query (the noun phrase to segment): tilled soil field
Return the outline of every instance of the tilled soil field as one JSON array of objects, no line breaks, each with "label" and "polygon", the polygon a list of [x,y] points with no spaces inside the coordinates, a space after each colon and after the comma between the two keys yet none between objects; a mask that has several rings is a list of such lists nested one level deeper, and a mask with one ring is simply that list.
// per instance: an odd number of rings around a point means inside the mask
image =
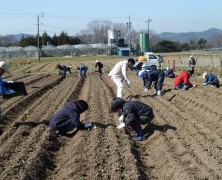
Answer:
[{"label": "tilled soil field", "polygon": [[[40,63],[21,66],[12,69],[12,75],[5,76],[4,80],[23,81],[26,85],[28,96],[12,98],[4,101],[2,105],[4,124],[0,127],[4,130],[0,137],[0,179],[8,180],[15,179],[41,179],[58,180],[95,179],[99,180],[110,179],[168,179],[172,180],[203,179],[222,179],[222,93],[221,88],[217,89],[210,87],[203,86],[201,76],[192,77],[190,81],[199,86],[186,91],[179,91],[173,90],[173,79],[165,78],[163,96],[153,96],[151,91],[146,94],[144,93],[142,80],[130,71],[129,78],[133,84],[132,88],[124,88],[124,100],[137,100],[148,104],[154,109],[155,117],[152,123],[143,126],[148,138],[141,142],[135,142],[130,135],[132,131],[128,128],[117,130],[118,116],[110,111],[111,99],[115,97],[116,91],[115,85],[108,76],[108,71],[100,77],[93,69],[95,60],[69,62],[75,69],[77,65],[84,64],[89,66],[89,72],[87,78],[78,77],[77,72],[68,75],[62,82],[54,69],[55,63]],[[65,102],[84,98],[89,104],[89,110],[82,114],[81,118],[83,122],[92,122],[94,126],[90,130],[70,132],[70,137],[58,136],[47,126],[48,121],[56,111],[62,107]],[[118,61],[104,60],[104,70],[113,66]]]}]

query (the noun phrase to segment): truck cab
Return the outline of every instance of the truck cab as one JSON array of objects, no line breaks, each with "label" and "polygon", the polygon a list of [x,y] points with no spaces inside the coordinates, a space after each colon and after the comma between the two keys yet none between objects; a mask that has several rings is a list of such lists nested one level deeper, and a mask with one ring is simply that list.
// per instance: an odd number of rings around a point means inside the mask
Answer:
[{"label": "truck cab", "polygon": [[142,62],[143,62],[143,65],[146,65],[148,67],[148,71],[149,69],[153,69],[153,67],[157,68],[159,63],[159,58],[155,53],[151,52],[144,52],[144,56],[140,56],[138,60],[134,66],[135,67],[137,67],[138,64]]}]

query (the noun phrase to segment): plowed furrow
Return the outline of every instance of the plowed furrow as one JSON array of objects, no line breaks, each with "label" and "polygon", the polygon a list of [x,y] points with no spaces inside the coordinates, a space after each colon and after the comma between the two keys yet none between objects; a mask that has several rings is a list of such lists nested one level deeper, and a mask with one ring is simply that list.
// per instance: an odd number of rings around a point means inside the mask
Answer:
[{"label": "plowed furrow", "polygon": [[[30,83],[29,81],[27,85],[25,81],[26,87],[26,88],[28,95],[33,94],[31,93],[39,91],[40,88],[47,85],[51,82],[52,82],[59,78],[56,76],[42,76],[42,78],[32,79]],[[10,99],[4,100],[2,108],[4,112],[5,111],[9,108],[11,108],[11,106],[17,103],[27,97],[21,96],[17,96],[19,97],[14,97]]]},{"label": "plowed furrow", "polygon": [[[216,146],[217,142],[218,143],[220,144],[220,140],[216,137],[210,136],[215,140],[217,140],[214,147],[215,157],[211,157],[213,156],[208,153],[208,150],[212,150],[212,147],[208,145],[210,144],[208,143],[213,143],[208,139],[211,142],[206,142],[207,146],[206,144],[201,142],[207,141],[206,140],[206,136],[200,132],[201,133],[197,133],[201,130],[202,131],[207,131],[205,127],[200,124],[196,124],[193,117],[182,112],[175,107],[167,101],[164,101],[161,97],[157,97],[155,98],[151,98],[147,101],[154,107],[154,109],[160,109],[156,112],[169,122],[174,124],[177,123],[178,130],[177,130],[174,138],[172,139],[178,139],[175,137],[179,137],[179,141],[181,145],[180,145],[176,143],[176,144],[172,146],[176,149],[179,147],[183,147],[188,150],[184,153],[187,154],[188,151],[189,153],[189,157],[185,162],[182,158],[181,161],[182,164],[187,161],[192,162],[191,160],[194,159],[196,164],[195,168],[198,175],[206,175],[212,177],[212,176],[218,178],[216,177],[221,176],[220,171],[220,167],[215,169],[213,168],[218,167],[219,163],[219,162],[216,158],[219,154],[219,150]],[[192,138],[188,138],[187,134],[193,135]],[[194,125],[199,126],[200,126],[199,130],[196,129]],[[173,114],[179,115],[178,114],[181,116],[177,117],[172,117],[176,115]],[[207,164],[211,161],[211,165]],[[164,111],[164,114],[160,113]],[[171,141],[165,141],[168,143]],[[199,156],[199,155],[201,151],[201,156]],[[191,167],[194,167],[193,163]],[[207,171],[203,171],[204,168]],[[184,105],[182,104],[182,106],[186,106]],[[179,121],[175,120],[179,119]],[[181,130],[178,128],[182,128]],[[210,135],[210,131],[209,134],[207,135]]]},{"label": "plowed furrow", "polygon": [[[8,164],[7,167],[9,170],[4,174],[8,175],[12,171],[16,169],[17,172],[16,175],[20,175],[25,174],[24,177],[29,177],[30,173],[33,177],[32,171],[31,173],[30,170],[37,171],[34,167],[40,168],[36,165],[41,165],[41,158],[38,158],[38,155],[44,154],[44,153],[53,155],[49,152],[43,152],[46,151],[43,147],[46,145],[45,141],[48,141],[48,139],[54,139],[51,137],[49,137],[49,132],[44,133],[47,127],[37,126],[41,124],[40,119],[48,119],[50,115],[51,115],[63,104],[66,99],[70,97],[72,93],[73,85],[77,85],[69,82],[62,82],[59,86],[49,91],[42,97],[36,101],[36,103],[31,106],[27,110],[29,115],[34,109],[35,112],[29,119],[32,118],[32,123],[28,122],[24,123],[27,119],[25,116],[20,117],[22,121],[17,131],[18,132],[24,132],[30,136],[23,138],[22,146],[22,151],[19,152],[14,159],[13,164]],[[21,135],[15,133],[12,137],[13,141],[17,140],[18,142],[21,139]],[[35,111],[35,110],[40,109],[45,107],[46,112],[42,112]],[[54,102],[52,106],[48,107],[48,104],[45,102]],[[28,169],[24,172],[19,170],[22,168]],[[35,124],[36,121],[36,128],[30,127],[31,125]],[[44,167],[49,168],[48,165],[43,163]],[[55,94],[57,98],[55,102],[54,95]],[[17,149],[14,147],[8,147],[11,149]],[[32,149],[36,149],[34,153],[33,153]],[[62,89],[65,85],[66,89]],[[6,143],[10,146],[10,142]],[[20,138],[16,139],[17,135]],[[23,164],[20,163],[22,159]],[[23,162],[30,162],[27,164]],[[61,95],[61,90],[63,92]],[[11,143],[12,145],[16,143]],[[18,171],[18,166],[20,168]],[[40,170],[43,171],[43,169]]]}]

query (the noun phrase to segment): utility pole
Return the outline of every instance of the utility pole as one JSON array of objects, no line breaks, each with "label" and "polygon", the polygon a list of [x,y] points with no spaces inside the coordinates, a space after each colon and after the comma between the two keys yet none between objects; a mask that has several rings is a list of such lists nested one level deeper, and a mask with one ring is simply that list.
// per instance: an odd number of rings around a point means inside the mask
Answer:
[{"label": "utility pole", "polygon": [[148,45],[149,51],[151,50],[150,45],[150,36],[149,23],[153,20],[148,17],[148,20],[146,21],[148,24],[148,33],[147,31],[148,35],[148,44],[149,46]]},{"label": "utility pole", "polygon": [[[38,53],[38,62],[40,62],[40,43],[39,36],[40,38],[39,33],[39,24],[40,26],[39,21],[39,15],[37,15],[37,39]],[[44,17],[44,13],[43,14],[42,12],[41,17]]]},{"label": "utility pole", "polygon": [[38,62],[40,62],[40,48],[39,35],[39,15],[37,15],[37,39],[38,53]]},{"label": "utility pole", "polygon": [[149,24],[152,20],[153,19],[149,19],[149,16],[147,21],[146,21],[148,24],[148,35],[149,33]]},{"label": "utility pole", "polygon": [[130,20],[130,14],[129,17],[129,21],[125,24],[127,24],[128,32],[128,36],[129,40],[128,38],[129,44],[129,57],[131,53],[131,36],[130,38],[131,31],[130,30],[132,22]]}]

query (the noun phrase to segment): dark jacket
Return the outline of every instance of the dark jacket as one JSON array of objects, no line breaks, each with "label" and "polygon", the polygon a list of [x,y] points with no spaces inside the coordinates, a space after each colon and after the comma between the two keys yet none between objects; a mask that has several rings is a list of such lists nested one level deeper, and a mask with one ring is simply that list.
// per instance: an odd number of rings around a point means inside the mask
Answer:
[{"label": "dark jacket", "polygon": [[125,123],[127,125],[129,125],[134,121],[138,120],[140,116],[145,116],[150,117],[148,116],[152,115],[153,111],[151,107],[146,104],[143,103],[138,101],[129,101],[124,104],[122,109],[122,113],[127,120]]},{"label": "dark jacket", "polygon": [[103,69],[103,64],[100,62],[96,62],[95,67],[96,69],[97,67],[101,69],[102,67]]},{"label": "dark jacket", "polygon": [[191,58],[189,61],[189,65],[190,67],[194,67],[196,64],[196,62],[194,58]]},{"label": "dark jacket", "polygon": [[51,118],[50,123],[50,128],[54,130],[57,130],[66,131],[70,129],[72,129],[76,127],[79,129],[84,129],[84,125],[80,122],[80,112],[75,102],[67,102],[64,107],[60,110]]},{"label": "dark jacket", "polygon": [[164,79],[165,75],[165,73],[161,70],[152,70],[147,72],[147,76],[144,76],[144,80],[143,78],[145,87],[146,88],[150,89],[151,86],[153,81],[163,84]]},{"label": "dark jacket", "polygon": [[176,77],[173,71],[173,69],[169,68],[171,69],[169,69],[165,72],[165,76],[171,78],[175,78]]}]

